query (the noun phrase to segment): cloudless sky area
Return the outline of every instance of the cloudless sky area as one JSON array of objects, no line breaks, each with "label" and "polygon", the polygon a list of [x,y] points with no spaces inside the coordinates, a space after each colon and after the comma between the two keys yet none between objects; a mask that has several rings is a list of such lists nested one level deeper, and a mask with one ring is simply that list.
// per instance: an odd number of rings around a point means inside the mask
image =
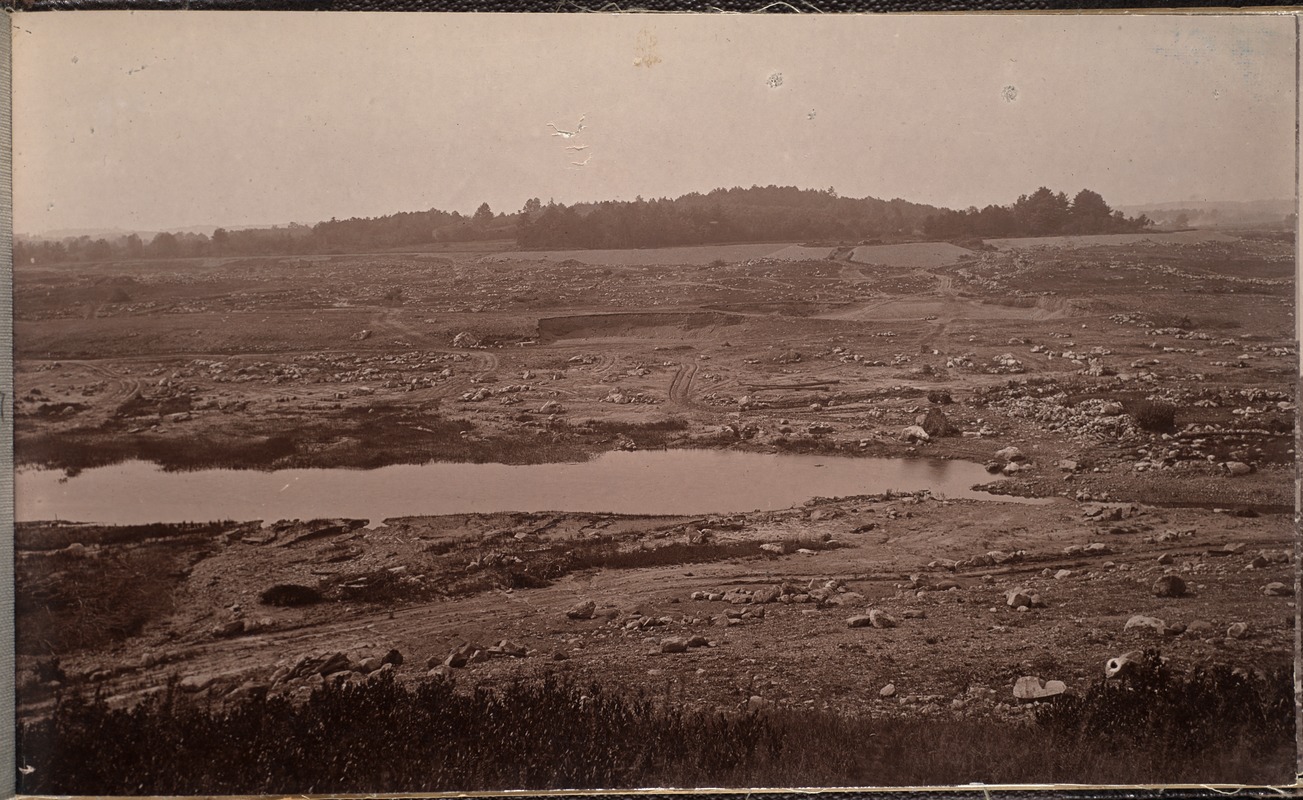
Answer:
[{"label": "cloudless sky area", "polygon": [[959,208],[1009,202],[1043,184],[1071,194],[1091,187],[1115,205],[1194,200],[1235,201],[1294,197],[1296,22],[1288,15],[767,16],[745,15],[478,15],[228,12],[83,12],[13,15],[15,230],[29,234],[76,229],[166,230],[192,226],[281,224],[439,208],[469,213],[486,200],[495,211],[516,211],[531,197],[565,202],[661,197],[730,186],[790,185]]}]

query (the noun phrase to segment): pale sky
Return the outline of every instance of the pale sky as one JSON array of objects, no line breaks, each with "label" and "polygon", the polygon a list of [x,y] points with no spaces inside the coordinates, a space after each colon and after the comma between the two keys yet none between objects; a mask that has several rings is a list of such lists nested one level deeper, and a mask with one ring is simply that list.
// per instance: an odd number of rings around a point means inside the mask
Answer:
[{"label": "pale sky", "polygon": [[[1070,193],[1091,187],[1115,205],[1182,200],[1252,200],[1295,196],[1295,21],[1288,15],[763,16],[759,15],[438,15],[423,13],[107,12],[13,14],[15,230],[21,233],[90,228],[156,230],[195,226],[302,222],[438,208],[470,213],[484,200],[496,211],[517,211],[530,196],[565,202],[669,196],[721,187],[779,184],[959,207],[1009,202],[1043,184]],[[557,137],[547,123],[577,135]]]}]

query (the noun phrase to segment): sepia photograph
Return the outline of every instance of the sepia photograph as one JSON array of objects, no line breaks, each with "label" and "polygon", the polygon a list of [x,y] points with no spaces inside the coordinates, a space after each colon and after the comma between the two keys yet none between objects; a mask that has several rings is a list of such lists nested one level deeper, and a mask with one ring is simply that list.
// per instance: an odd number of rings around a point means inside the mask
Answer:
[{"label": "sepia photograph", "polygon": [[1031,785],[1285,786],[1295,784],[1298,23],[1295,13],[830,15],[100,12],[7,14],[12,50],[16,776],[22,795],[219,795]]}]

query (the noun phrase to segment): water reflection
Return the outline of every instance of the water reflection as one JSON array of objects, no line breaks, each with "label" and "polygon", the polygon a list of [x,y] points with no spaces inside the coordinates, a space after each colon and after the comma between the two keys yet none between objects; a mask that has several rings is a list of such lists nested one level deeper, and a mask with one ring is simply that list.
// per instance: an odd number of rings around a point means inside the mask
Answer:
[{"label": "water reflection", "polygon": [[972,485],[991,480],[980,465],[971,462],[925,459],[858,458],[700,450],[609,452],[588,462],[533,465],[441,463],[390,466],[371,470],[297,469],[268,472],[233,470],[167,472],[148,462],[133,462],[87,470],[70,479],[54,470],[26,470],[16,473],[16,518],[21,521],[56,519],[111,524],[224,520],[266,520],[344,517],[380,520],[389,517],[501,511],[575,511],[653,514],[700,514],[782,509],[818,496],[830,497],[925,489],[944,497],[1016,501],[970,490]]}]

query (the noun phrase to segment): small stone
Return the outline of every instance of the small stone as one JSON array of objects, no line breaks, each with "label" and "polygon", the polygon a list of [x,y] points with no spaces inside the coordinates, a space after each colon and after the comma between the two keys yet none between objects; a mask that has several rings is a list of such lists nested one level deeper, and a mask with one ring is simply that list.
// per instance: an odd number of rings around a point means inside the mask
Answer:
[{"label": "small stone", "polygon": [[1164,553],[1157,557],[1157,563],[1164,566],[1171,565],[1174,561],[1174,557],[1169,553]]},{"label": "small stone", "polygon": [[404,661],[403,657],[400,651],[396,649],[391,649],[385,654],[381,660],[382,665],[385,664],[391,664],[395,666],[401,666]]},{"label": "small stone", "polygon": [[1053,576],[1055,580],[1062,580],[1067,578],[1071,576],[1072,574],[1071,570],[1067,569],[1059,569]]},{"label": "small stone", "polygon": [[1249,629],[1247,624],[1242,622],[1237,622],[1230,625],[1227,631],[1227,637],[1231,639],[1243,639],[1248,633]]},{"label": "small stone", "polygon": [[926,615],[924,611],[920,609],[911,609],[903,612],[902,617],[906,619],[922,619],[926,617]]},{"label": "small stone", "polygon": [[1293,594],[1292,590],[1284,584],[1280,582],[1272,582],[1263,587],[1263,593],[1269,596],[1289,596]]},{"label": "small stone", "polygon": [[879,696],[886,698],[890,698],[896,695],[896,688],[893,683],[888,683],[879,690]]}]

